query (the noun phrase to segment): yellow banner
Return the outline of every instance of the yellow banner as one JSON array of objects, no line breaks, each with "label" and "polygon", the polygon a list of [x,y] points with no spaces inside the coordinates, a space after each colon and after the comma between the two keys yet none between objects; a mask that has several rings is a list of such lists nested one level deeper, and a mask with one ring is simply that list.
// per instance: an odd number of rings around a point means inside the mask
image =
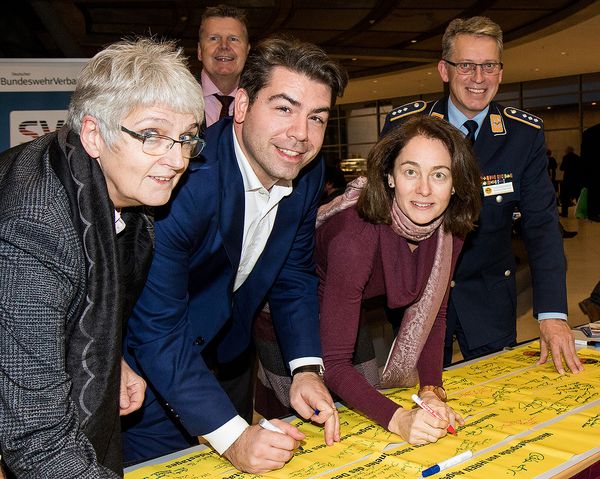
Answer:
[{"label": "yellow banner", "polygon": [[[351,478],[416,478],[422,470],[468,450],[472,451],[474,458],[437,474],[435,479],[445,479],[466,474],[473,479],[486,479],[498,477],[529,479],[554,468],[600,444],[600,350],[585,349],[578,351],[586,369],[580,374],[557,374],[551,361],[541,366],[534,365],[539,356],[539,346],[535,344],[444,372],[444,382],[451,406],[464,416],[466,423],[455,436],[447,435],[435,443],[422,446],[412,446],[357,412],[344,407],[339,410],[342,441],[330,447],[324,445],[322,428],[301,420],[292,421],[306,436],[301,448],[283,469],[261,476],[240,473],[227,461],[209,449],[194,453],[154,466],[147,466],[126,474],[125,479],[255,478],[259,477],[304,479],[316,476],[332,479]],[[410,396],[415,392],[413,388],[385,391],[386,395],[406,409],[414,406]]]}]

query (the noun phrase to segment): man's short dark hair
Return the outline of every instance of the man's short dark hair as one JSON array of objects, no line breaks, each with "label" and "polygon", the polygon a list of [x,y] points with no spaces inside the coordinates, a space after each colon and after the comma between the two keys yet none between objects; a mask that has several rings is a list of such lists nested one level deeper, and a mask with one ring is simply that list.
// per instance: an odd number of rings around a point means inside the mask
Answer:
[{"label": "man's short dark hair", "polygon": [[205,9],[202,15],[199,31],[199,36],[201,36],[204,23],[210,18],[233,18],[239,21],[243,26],[246,33],[246,37],[248,37],[247,26],[247,19],[245,11],[236,7],[220,4],[216,6],[210,6]]},{"label": "man's short dark hair", "polygon": [[342,96],[344,90],[348,82],[348,76],[346,70],[333,60],[328,57],[324,50],[313,44],[300,41],[291,37],[279,37],[266,38],[250,51],[241,75],[239,87],[247,91],[250,104],[254,102],[260,90],[264,88],[269,82],[273,68],[279,66],[304,75],[311,79],[324,84],[331,89],[331,106],[333,107],[338,96]]}]

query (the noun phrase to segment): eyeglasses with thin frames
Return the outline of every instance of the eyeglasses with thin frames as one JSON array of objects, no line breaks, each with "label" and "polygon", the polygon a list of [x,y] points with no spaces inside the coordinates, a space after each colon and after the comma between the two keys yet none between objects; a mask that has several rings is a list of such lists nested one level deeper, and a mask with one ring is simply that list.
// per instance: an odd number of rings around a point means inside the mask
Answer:
[{"label": "eyeglasses with thin frames", "polygon": [[190,159],[197,157],[205,147],[206,143],[203,139],[196,135],[187,134],[181,135],[179,141],[167,136],[152,133],[142,134],[132,131],[120,125],[121,131],[142,142],[142,151],[147,154],[155,156],[160,156],[165,154],[177,143],[181,144],[183,156]]},{"label": "eyeglasses with thin frames", "polygon": [[470,75],[476,72],[477,67],[480,67],[483,74],[488,75],[498,75],[503,68],[503,62],[487,62],[483,63],[463,62],[457,62],[457,63],[444,59],[444,62],[456,68],[457,73],[463,75]]}]

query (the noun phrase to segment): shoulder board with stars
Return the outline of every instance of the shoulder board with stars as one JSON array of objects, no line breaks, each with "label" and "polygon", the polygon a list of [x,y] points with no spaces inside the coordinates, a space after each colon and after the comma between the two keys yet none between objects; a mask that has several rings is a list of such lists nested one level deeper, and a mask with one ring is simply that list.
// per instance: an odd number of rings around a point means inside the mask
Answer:
[{"label": "shoulder board with stars", "polygon": [[523,110],[513,107],[505,107],[504,112],[505,116],[520,122],[524,123],[537,129],[541,129],[543,123],[542,119]]},{"label": "shoulder board with stars", "polygon": [[422,112],[426,108],[427,104],[425,101],[419,100],[394,108],[389,114],[389,121],[392,122],[401,118],[417,113]]}]

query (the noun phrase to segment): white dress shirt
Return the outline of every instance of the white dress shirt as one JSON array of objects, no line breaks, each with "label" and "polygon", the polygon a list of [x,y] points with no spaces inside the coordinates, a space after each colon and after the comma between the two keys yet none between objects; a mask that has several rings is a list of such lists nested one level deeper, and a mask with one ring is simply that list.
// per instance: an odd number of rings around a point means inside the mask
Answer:
[{"label": "white dress shirt", "polygon": [[[235,154],[242,177],[245,195],[244,222],[241,257],[234,285],[234,292],[242,285],[252,271],[265,247],[274,225],[279,203],[282,199],[292,193],[292,181],[278,181],[269,191],[262,185],[241,149],[234,131],[232,130]],[[225,424],[210,433],[203,436],[219,454],[223,454],[237,439],[249,425],[241,416],[235,416]],[[323,365],[322,359],[317,357],[303,357],[290,361],[290,371],[302,365]]]},{"label": "white dress shirt", "polygon": [[244,154],[233,132],[234,147],[237,161],[242,176],[245,195],[245,206],[243,239],[240,262],[236,276],[234,286],[234,292],[242,285],[252,270],[263,251],[270,235],[275,221],[279,202],[285,197],[292,193],[292,182],[281,180],[271,187],[270,191],[265,188],[259,180]]}]

